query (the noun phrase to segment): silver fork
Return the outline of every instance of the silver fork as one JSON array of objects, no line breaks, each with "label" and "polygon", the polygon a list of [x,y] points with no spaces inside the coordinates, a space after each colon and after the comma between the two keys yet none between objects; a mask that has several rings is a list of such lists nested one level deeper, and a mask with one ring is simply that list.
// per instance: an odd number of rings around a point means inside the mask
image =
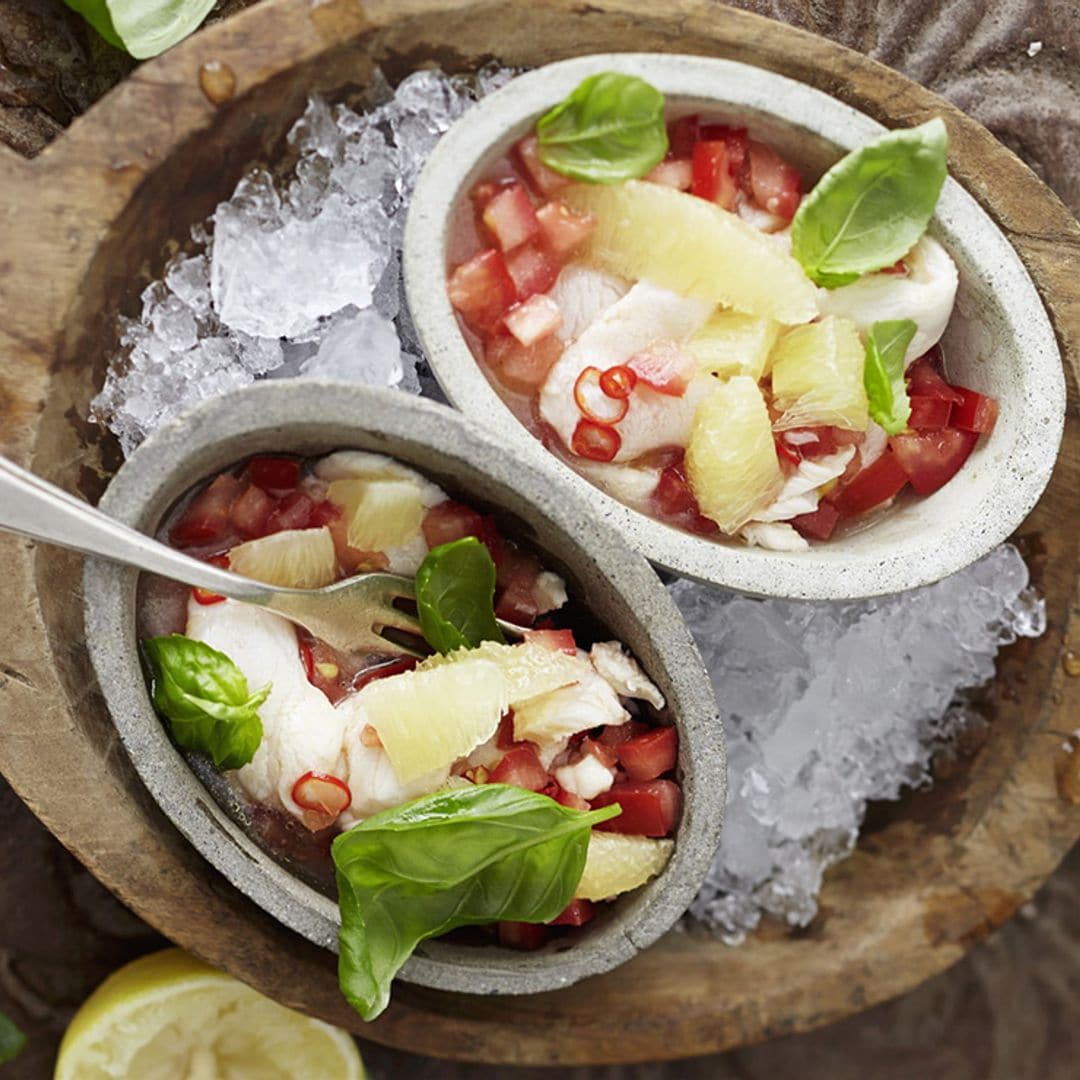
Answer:
[{"label": "silver fork", "polygon": [[[282,614],[341,652],[370,651],[425,656],[418,617],[394,607],[394,600],[415,598],[413,579],[387,573],[366,573],[322,588],[306,590],[270,586],[187,556],[121,523],[0,456],[0,529],[124,564]],[[406,636],[394,641],[384,636],[389,629],[420,640],[410,645]],[[521,634],[521,628],[501,623],[508,632]]]}]

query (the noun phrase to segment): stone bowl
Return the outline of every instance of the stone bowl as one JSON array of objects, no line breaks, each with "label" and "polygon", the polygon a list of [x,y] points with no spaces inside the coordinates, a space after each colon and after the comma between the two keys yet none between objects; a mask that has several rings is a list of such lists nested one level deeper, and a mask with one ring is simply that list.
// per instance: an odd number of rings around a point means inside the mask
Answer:
[{"label": "stone bowl", "polygon": [[[400,974],[410,982],[440,989],[484,993],[520,994],[554,989],[615,967],[668,931],[700,888],[718,842],[725,796],[724,738],[711,685],[695,646],[672,600],[649,565],[565,486],[507,456],[501,445],[452,410],[396,392],[342,384],[303,381],[262,383],[192,409],[147,440],[119,471],[99,504],[104,511],[141,531],[153,533],[177,499],[196,483],[243,458],[261,452],[291,452],[307,455],[348,447],[392,455],[434,479],[450,493],[496,513],[506,530],[535,548],[604,625],[631,649],[663,691],[680,736],[678,769],[685,803],[671,862],[655,880],[617,901],[573,939],[557,939],[538,952],[430,941],[422,943]],[[335,900],[288,871],[249,835],[214,770],[193,764],[174,746],[153,709],[137,655],[136,596],[137,570],[91,558],[85,572],[86,634],[93,666],[121,740],[151,796],[200,853],[234,885],[287,926],[320,945],[335,949],[340,921]]]},{"label": "stone bowl", "polygon": [[1000,421],[953,480],[929,498],[902,498],[869,526],[799,552],[785,553],[704,539],[658,521],[601,492],[541,446],[504,404],[473,357],[447,297],[446,276],[457,208],[474,182],[545,112],[590,74],[611,69],[641,76],[663,91],[673,113],[713,112],[730,118],[772,144],[813,182],[840,156],[885,132],[883,125],[820,90],[759,67],[709,57],[650,53],[616,53],[565,59],[520,76],[467,112],[440,141],[425,165],[410,208],[403,258],[412,315],[436,376],[451,403],[495,432],[506,444],[592,501],[629,542],[656,564],[699,580],[758,596],[842,600],[894,593],[935,581],[974,562],[1014,532],[1038,500],[1049,481],[1064,429],[1065,387],[1061,359],[1052,327],[1026,269],[993,220],[955,180],[947,180],[929,231],[951,254],[961,274],[956,306],[943,342],[951,378],[1000,399]]}]

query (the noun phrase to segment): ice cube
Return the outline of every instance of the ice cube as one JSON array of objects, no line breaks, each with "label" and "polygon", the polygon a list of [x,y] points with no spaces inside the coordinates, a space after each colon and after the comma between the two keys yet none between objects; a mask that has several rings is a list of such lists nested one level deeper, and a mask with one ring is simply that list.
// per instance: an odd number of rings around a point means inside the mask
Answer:
[{"label": "ice cube", "polygon": [[373,309],[369,308],[362,311],[353,311],[338,319],[322,338],[317,353],[302,365],[299,374],[311,378],[338,379],[378,386],[395,386],[401,381],[403,373],[400,343],[392,323]]}]

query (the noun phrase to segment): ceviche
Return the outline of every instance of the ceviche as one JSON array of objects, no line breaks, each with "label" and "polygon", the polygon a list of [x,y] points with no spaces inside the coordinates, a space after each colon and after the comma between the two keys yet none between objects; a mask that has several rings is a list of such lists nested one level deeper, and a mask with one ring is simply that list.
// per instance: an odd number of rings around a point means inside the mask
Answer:
[{"label": "ceviche", "polygon": [[568,599],[563,580],[501,531],[495,518],[449,498],[439,486],[392,458],[343,450],[315,460],[283,455],[254,457],[186,496],[163,526],[162,539],[187,553],[279,587],[315,588],[364,571],[383,570],[415,578],[416,604],[429,656],[335,650],[274,612],[156,579],[143,592],[140,628],[154,704],[179,746],[205,755],[228,779],[262,840],[289,855],[332,861],[342,915],[340,976],[345,995],[366,1019],[385,1008],[392,978],[421,940],[463,927],[479,927],[488,940],[531,950],[590,921],[601,903],[643,884],[665,868],[682,806],[676,771],[678,740],[660,691],[629,653]]},{"label": "ceviche", "polygon": [[471,348],[498,394],[536,437],[586,478],[634,508],[702,536],[729,536],[772,549],[798,550],[860,524],[905,489],[926,496],[950,481],[997,419],[997,400],[946,379],[940,342],[953,308],[959,278],[951,257],[926,231],[946,176],[947,135],[941,119],[887,134],[838,161],[807,194],[799,168],[745,128],[708,115],[668,115],[662,93],[636,77],[610,72],[589,77],[534,125],[471,189],[451,245],[448,292]]}]

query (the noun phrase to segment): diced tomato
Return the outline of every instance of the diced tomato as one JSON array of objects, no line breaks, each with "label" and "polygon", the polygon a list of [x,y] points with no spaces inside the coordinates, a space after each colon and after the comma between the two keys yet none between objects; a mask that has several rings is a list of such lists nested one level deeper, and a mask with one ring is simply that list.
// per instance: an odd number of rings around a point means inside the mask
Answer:
[{"label": "diced tomato", "polygon": [[550,195],[567,186],[571,181],[566,177],[548,168],[541,160],[539,154],[539,144],[536,135],[532,134],[519,140],[515,147],[518,159],[527,175],[528,180],[537,192],[542,195]]},{"label": "diced tomato", "polygon": [[310,526],[312,514],[315,508],[315,501],[305,491],[295,490],[284,497],[275,509],[270,514],[266,524],[267,534],[286,530],[303,529]]},{"label": "diced tomato", "polygon": [[940,430],[898,435],[890,438],[890,447],[898,463],[910,481],[915,492],[920,495],[928,495],[938,490],[956,474],[967,459],[978,440],[978,433],[947,428]]},{"label": "diced tomato", "polygon": [[682,117],[671,122],[668,126],[669,156],[675,158],[687,158],[691,156],[693,148],[699,137],[699,118],[696,114]]},{"label": "diced tomato", "polygon": [[230,510],[232,502],[242,491],[242,482],[230,474],[221,474],[203,491],[195,497],[179,521],[171,530],[169,535],[172,543],[181,546],[206,544],[224,539],[230,532]]},{"label": "diced tomato", "polygon": [[557,258],[564,259],[581,245],[596,228],[597,220],[593,214],[574,211],[559,200],[553,200],[546,203],[537,210],[544,246]]},{"label": "diced tomato", "polygon": [[532,744],[522,743],[509,750],[489,774],[489,782],[513,785],[528,790],[538,792],[543,790],[552,779],[541,763]]},{"label": "diced tomato", "polygon": [[507,271],[513,283],[517,300],[526,300],[536,294],[546,292],[554,283],[560,271],[560,264],[550,255],[535,243],[526,243],[507,255],[505,261]]},{"label": "diced tomato", "polygon": [[573,809],[582,810],[589,810],[589,802],[579,795],[561,788],[558,784],[555,784],[553,792],[550,793],[550,797],[560,804]]},{"label": "diced tomato", "polygon": [[504,323],[512,335],[524,346],[528,347],[540,340],[553,334],[562,324],[562,314],[556,302],[546,295],[538,293],[521,303],[514,305],[504,317]]},{"label": "diced tomato", "polygon": [[310,643],[302,641],[299,644],[299,652],[305,671],[306,676],[309,682],[313,682],[315,677],[314,654]]},{"label": "diced tomato", "polygon": [[637,383],[637,375],[632,369],[624,365],[616,365],[605,370],[600,378],[600,387],[604,394],[612,398],[621,399],[629,398]]},{"label": "diced tomato", "polygon": [[615,425],[624,418],[629,408],[628,398],[609,396],[602,388],[603,373],[599,368],[588,366],[581,371],[574,385],[574,399],[581,413],[588,419],[602,425]]},{"label": "diced tomato", "polygon": [[798,172],[766,144],[750,140],[749,147],[750,180],[753,197],[760,207],[789,221],[794,215],[801,200],[801,179]]},{"label": "diced tomato", "polygon": [[571,439],[571,450],[579,456],[593,461],[608,462],[613,460],[621,446],[621,437],[617,431],[608,425],[599,423],[583,418],[578,423]]},{"label": "diced tomato", "polygon": [[826,500],[821,500],[816,511],[800,515],[790,519],[790,524],[806,539],[826,540],[831,536],[840,517],[840,512],[833,504]]},{"label": "diced tomato", "polygon": [[418,662],[417,658],[402,656],[379,664],[360,673],[353,681],[353,689],[358,691],[374,681],[411,671],[416,667]]},{"label": "diced tomato", "polygon": [[548,939],[548,933],[546,925],[502,920],[497,925],[497,934],[499,943],[505,947],[511,948],[521,951],[534,951],[542,947]]},{"label": "diced tomato", "polygon": [[348,785],[341,779],[331,774],[310,771],[303,774],[295,783],[291,793],[293,801],[304,810],[327,820],[310,822],[305,816],[305,824],[310,828],[315,825],[319,828],[326,827],[351,805],[352,797]]},{"label": "diced tomato", "polygon": [[690,190],[693,183],[693,166],[690,158],[683,158],[673,159],[669,158],[662,161],[644,176],[645,180],[682,191]]},{"label": "diced tomato", "polygon": [[630,781],[617,783],[608,791],[601,794],[590,802],[594,809],[618,803],[622,810],[621,815],[597,825],[598,829],[619,833],[660,837],[668,835],[673,829],[678,819],[681,802],[681,792],[677,784],[671,780],[653,780],[645,781]]},{"label": "diced tomato", "polygon": [[657,392],[668,396],[681,397],[696,369],[696,362],[692,354],[680,348],[674,342],[661,339],[631,357],[626,364],[635,374],[639,380]]},{"label": "diced tomato", "polygon": [[538,235],[540,228],[535,211],[528,193],[523,184],[514,182],[500,189],[485,206],[482,213],[482,221],[505,253]]},{"label": "diced tomato", "polygon": [[630,779],[636,781],[652,780],[675,767],[678,745],[678,736],[675,727],[668,726],[656,728],[623,742],[617,749],[618,760]]},{"label": "diced tomato", "polygon": [[925,430],[942,428],[948,425],[954,407],[950,401],[940,397],[910,396],[910,403],[911,411],[907,426],[915,430]]},{"label": "diced tomato", "polygon": [[486,333],[498,323],[509,306],[518,298],[514,283],[501,253],[492,247],[482,251],[454,269],[448,280],[448,293],[450,301],[470,327],[477,332]]},{"label": "diced tomato", "polygon": [[614,769],[618,763],[618,756],[615,749],[584,734],[576,748],[579,756],[575,760],[579,760],[587,755],[594,757],[599,763],[610,769]]},{"label": "diced tomato", "polygon": [[652,729],[646,724],[640,721],[631,720],[618,725],[606,725],[599,734],[597,741],[609,747],[616,748],[629,740],[645,734]]},{"label": "diced tomato", "polygon": [[823,427],[791,429],[782,433],[780,439],[785,445],[784,453],[790,450],[797,454],[799,460],[817,458],[835,453],[841,445],[838,437],[840,430],[833,427]]},{"label": "diced tomato", "polygon": [[481,180],[470,190],[469,195],[477,210],[481,211],[502,188],[512,181],[508,178]]},{"label": "diced tomato", "polygon": [[518,550],[506,548],[497,564],[497,583],[499,590],[496,601],[496,615],[500,618],[524,626],[531,626],[539,613],[539,605],[535,597],[534,590],[541,568],[535,557]]},{"label": "diced tomato", "polygon": [[512,709],[502,715],[496,734],[496,747],[501,750],[508,750],[514,747],[517,742],[514,735],[514,715]]},{"label": "diced tomato", "polygon": [[426,513],[421,525],[421,529],[428,547],[433,548],[469,536],[474,536],[484,543],[496,564],[502,556],[502,542],[493,516],[480,514],[470,507],[452,500],[447,500],[430,508]]},{"label": "diced tomato", "polygon": [[252,482],[266,491],[281,491],[293,488],[299,483],[301,466],[299,460],[283,457],[264,456],[254,458],[248,463],[247,472]]},{"label": "diced tomato", "polygon": [[495,371],[500,381],[510,390],[523,393],[531,393],[543,383],[550,369],[562,353],[562,343],[554,336],[545,337],[531,346],[524,346],[508,332],[492,336],[487,342],[485,355],[488,363]]},{"label": "diced tomato", "polygon": [[534,630],[527,630],[524,635],[524,641],[540,645],[552,652],[561,652],[575,657],[577,653],[577,648],[572,630],[566,629],[538,629]]},{"label": "diced tomato", "polygon": [[955,404],[962,404],[963,396],[945,381],[932,365],[930,357],[936,354],[936,350],[914,362],[906,373],[909,396],[936,398]]},{"label": "diced tomato", "polygon": [[702,140],[711,142],[722,141],[727,149],[729,173],[743,192],[748,195],[752,195],[749,171],[749,141],[747,129],[718,124],[706,124],[701,126],[699,136]]},{"label": "diced tomato", "polygon": [[328,499],[324,499],[315,503],[311,511],[309,523],[310,527],[319,527],[327,525],[340,519],[342,515],[341,507]]},{"label": "diced tomato", "polygon": [[890,450],[886,450],[870,465],[861,471],[845,486],[829,498],[843,517],[850,516],[864,512],[895,496],[907,483],[907,476]]},{"label": "diced tomato", "polygon": [[275,507],[275,500],[255,483],[251,483],[233,502],[230,509],[230,518],[233,525],[244,539],[260,537],[266,533],[268,520]]},{"label": "diced tomato", "polygon": [[667,516],[675,516],[689,511],[698,512],[698,504],[686,476],[684,463],[680,462],[667,467],[661,472],[659,481],[651,496],[652,501],[661,513]]},{"label": "diced tomato", "polygon": [[595,916],[595,910],[593,905],[590,901],[582,899],[573,899],[563,912],[551,921],[549,925],[581,926],[590,921]]},{"label": "diced tomato", "polygon": [[729,155],[726,141],[700,141],[693,147],[691,193],[716,204],[729,211],[735,208],[738,187],[730,168]]},{"label": "diced tomato", "polygon": [[987,434],[993,430],[998,416],[999,406],[997,399],[982,395],[977,392],[961,386],[953,387],[964,399],[953,408],[950,422],[952,427],[965,431]]}]

